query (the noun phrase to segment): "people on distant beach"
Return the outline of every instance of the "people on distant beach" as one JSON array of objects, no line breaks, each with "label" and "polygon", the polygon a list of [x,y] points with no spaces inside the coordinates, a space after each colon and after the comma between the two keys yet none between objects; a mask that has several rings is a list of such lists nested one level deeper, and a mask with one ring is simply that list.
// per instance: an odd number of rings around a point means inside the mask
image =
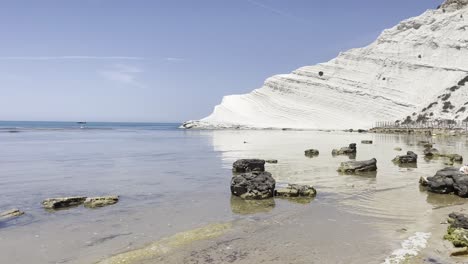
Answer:
[{"label": "people on distant beach", "polygon": [[464,174],[468,174],[468,164],[465,165],[460,168],[460,172]]}]

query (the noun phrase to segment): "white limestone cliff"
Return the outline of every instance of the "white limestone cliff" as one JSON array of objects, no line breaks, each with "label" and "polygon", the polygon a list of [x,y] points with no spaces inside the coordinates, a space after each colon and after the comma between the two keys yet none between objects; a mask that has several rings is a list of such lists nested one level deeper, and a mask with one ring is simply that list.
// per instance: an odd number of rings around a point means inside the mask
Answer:
[{"label": "white limestone cliff", "polygon": [[[464,106],[468,109],[468,84],[459,84],[468,74],[468,0],[447,0],[436,10],[429,10],[419,16],[405,20],[394,27],[383,31],[376,41],[364,48],[353,49],[342,53],[336,58],[324,63],[300,68],[289,74],[276,75],[267,79],[262,87],[247,94],[225,96],[211,115],[198,121],[189,121],[183,124],[183,128],[259,128],[332,129],[357,128],[368,128],[378,121],[396,121],[417,112],[439,117],[463,120],[468,117],[468,111],[460,111]],[[445,101],[428,112],[428,105],[441,97],[457,85],[450,102],[452,106],[449,112],[442,112]]]}]

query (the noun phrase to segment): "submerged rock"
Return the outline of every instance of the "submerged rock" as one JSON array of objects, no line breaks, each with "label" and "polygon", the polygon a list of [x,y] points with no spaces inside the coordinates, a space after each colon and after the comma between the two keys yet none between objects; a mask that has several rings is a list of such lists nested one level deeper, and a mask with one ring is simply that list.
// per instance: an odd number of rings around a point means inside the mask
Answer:
[{"label": "submerged rock", "polygon": [[245,173],[238,175],[234,175],[231,181],[231,193],[244,199],[264,199],[268,198],[273,197],[276,182],[272,176],[269,172],[261,172],[255,171],[253,172]]},{"label": "submerged rock", "polygon": [[82,196],[78,197],[73,197],[53,198],[49,198],[43,201],[42,204],[44,208],[49,209],[58,209],[67,208],[80,205],[83,204],[87,197],[83,197]]},{"label": "submerged rock", "polygon": [[84,202],[84,206],[86,207],[93,208],[102,207],[115,204],[116,203],[119,201],[119,196],[104,196],[102,197],[88,197]]},{"label": "submerged rock", "polygon": [[339,172],[346,173],[367,172],[374,171],[378,170],[376,165],[377,161],[374,157],[373,159],[364,161],[354,161],[342,162],[339,168],[338,169]]},{"label": "submerged rock", "polygon": [[362,140],[361,143],[364,144],[373,144],[373,141],[371,140]]},{"label": "submerged rock", "polygon": [[447,230],[447,234],[444,237],[444,239],[451,241],[455,247],[468,247],[468,216],[464,214],[458,213],[450,213],[448,221],[450,225]]},{"label": "submerged rock", "polygon": [[274,159],[268,159],[270,160],[265,160],[266,163],[274,164],[278,163],[278,160]]},{"label": "submerged rock", "polygon": [[305,156],[310,157],[314,157],[319,155],[319,151],[315,149],[307,149],[309,150],[305,150]]},{"label": "submerged rock", "polygon": [[457,154],[441,154],[442,157],[450,158],[448,159],[452,162],[456,162],[460,163],[463,162],[463,157],[461,155]]},{"label": "submerged rock", "polygon": [[315,197],[317,193],[317,192],[314,187],[308,185],[288,184],[288,187],[278,188],[275,191],[275,196],[284,197]]},{"label": "submerged rock", "polygon": [[397,147],[393,149],[397,151],[402,151],[402,148],[401,147]]},{"label": "submerged rock", "polygon": [[395,157],[392,161],[395,163],[401,164],[412,163],[416,163],[417,161],[418,155],[411,151],[408,151],[406,155],[403,155]]},{"label": "submerged rock", "polygon": [[432,157],[437,156],[439,155],[439,151],[437,149],[433,148],[426,148],[423,153],[424,153],[425,157]]},{"label": "submerged rock", "polygon": [[351,145],[350,143],[348,147],[342,147],[342,148],[338,150],[339,149],[333,149],[332,151],[332,155],[342,155],[355,154],[357,152],[356,143],[352,143]]},{"label": "submerged rock", "polygon": [[275,206],[275,200],[272,198],[260,200],[246,200],[236,196],[232,195],[231,198],[230,202],[231,206],[231,211],[236,214],[243,215],[255,214],[260,213],[266,213],[271,211]]},{"label": "submerged rock", "polygon": [[233,172],[238,173],[242,173],[254,171],[258,171],[262,172],[265,171],[265,160],[257,159],[240,159],[233,163]]},{"label": "submerged rock", "polygon": [[0,220],[10,219],[16,217],[20,216],[24,214],[24,212],[23,212],[18,209],[12,209],[0,213]]},{"label": "submerged rock", "polygon": [[454,193],[461,197],[468,197],[468,175],[461,173],[458,168],[448,167],[438,171],[434,176],[427,178],[427,185],[428,191],[441,194],[447,194]]}]

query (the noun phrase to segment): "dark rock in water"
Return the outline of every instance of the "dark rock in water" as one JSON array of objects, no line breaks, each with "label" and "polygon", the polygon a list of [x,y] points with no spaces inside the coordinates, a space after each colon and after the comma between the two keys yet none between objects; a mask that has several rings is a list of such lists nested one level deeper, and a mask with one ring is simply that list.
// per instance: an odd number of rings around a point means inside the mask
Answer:
[{"label": "dark rock in water", "polygon": [[437,149],[433,148],[426,148],[424,151],[424,155],[427,157],[432,157],[437,156],[439,155],[439,151]]},{"label": "dark rock in water", "polygon": [[12,209],[7,211],[1,212],[0,213],[0,220],[4,220],[9,219],[20,216],[24,214],[24,212],[23,212],[18,209]]},{"label": "dark rock in water", "polygon": [[314,187],[308,185],[288,184],[288,187],[278,188],[275,191],[275,196],[284,197],[315,197],[317,193]]},{"label": "dark rock in water", "polygon": [[451,226],[457,228],[461,228],[468,229],[468,215],[460,213],[454,213],[456,212],[449,214],[449,222]]},{"label": "dark rock in water", "polygon": [[333,149],[332,151],[332,155],[344,155],[355,154],[357,151],[356,147],[356,143],[352,143],[347,147],[342,147],[342,148],[338,150],[339,149]]},{"label": "dark rock in water", "polygon": [[238,175],[234,175],[231,181],[231,193],[244,199],[264,199],[268,198],[273,197],[276,182],[272,176],[269,172],[261,172],[255,171],[253,172],[245,173]]},{"label": "dark rock in water", "polygon": [[417,161],[418,155],[411,151],[409,151],[408,150],[407,155],[403,155],[395,157],[393,160],[394,163],[402,164],[409,163],[416,163]]},{"label": "dark rock in water", "polygon": [[354,161],[342,162],[339,168],[338,169],[339,172],[346,173],[367,172],[374,171],[378,170],[376,165],[377,161],[374,157],[373,159],[364,161]]},{"label": "dark rock in water", "polygon": [[118,202],[119,200],[119,196],[104,196],[102,197],[88,197],[84,202],[84,206],[86,207],[93,208],[102,207],[114,204]]},{"label": "dark rock in water", "polygon": [[468,197],[468,175],[461,173],[458,168],[450,167],[446,168],[438,171],[435,176],[429,177],[427,179],[427,185],[428,191],[441,194],[447,194],[454,193],[461,197]]},{"label": "dark rock in water", "polygon": [[274,159],[268,159],[270,160],[265,160],[266,163],[274,164],[278,163],[278,160]]},{"label": "dark rock in water", "polygon": [[422,146],[425,148],[432,148],[433,146],[433,144],[431,143],[427,143]]},{"label": "dark rock in water", "polygon": [[257,159],[240,159],[233,163],[233,172],[238,173],[242,173],[254,171],[265,171],[264,164],[265,166],[265,160]]},{"label": "dark rock in water", "polygon": [[402,151],[402,148],[400,147],[395,147],[394,150],[398,151]]},{"label": "dark rock in water", "polygon": [[76,206],[83,204],[87,197],[64,197],[62,198],[51,198],[47,199],[42,202],[43,207],[47,209],[59,209],[71,207]]},{"label": "dark rock in water", "polygon": [[305,156],[310,157],[314,157],[319,155],[319,151],[315,149],[309,149],[305,151]]},{"label": "dark rock in water", "polygon": [[444,239],[451,241],[455,247],[468,247],[468,216],[464,214],[458,213],[450,213],[448,221],[450,225],[447,230],[447,234],[444,237]]},{"label": "dark rock in water", "polygon": [[420,145],[425,146],[423,145],[432,144],[428,141],[418,141],[418,143],[416,144]]},{"label": "dark rock in water", "polygon": [[361,143],[364,144],[373,144],[373,141],[371,140],[362,140]]},{"label": "dark rock in water", "polygon": [[366,133],[369,131],[362,129],[358,129],[358,133]]}]

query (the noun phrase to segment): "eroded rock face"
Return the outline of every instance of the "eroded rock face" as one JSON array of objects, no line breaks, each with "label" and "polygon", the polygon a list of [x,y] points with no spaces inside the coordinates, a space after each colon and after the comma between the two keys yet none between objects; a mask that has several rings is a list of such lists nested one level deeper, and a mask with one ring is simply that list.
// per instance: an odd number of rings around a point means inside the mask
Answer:
[{"label": "eroded rock face", "polygon": [[428,191],[441,194],[448,194],[453,193],[461,197],[468,197],[468,175],[461,173],[458,168],[448,167],[438,171],[435,176],[429,177],[427,179],[427,185]]},{"label": "eroded rock face", "polygon": [[275,191],[275,196],[284,197],[315,197],[317,193],[314,187],[307,185],[289,184],[285,187],[281,188],[277,188]]},{"label": "eroded rock face", "polygon": [[466,7],[468,4],[468,0],[447,0],[439,7],[442,8],[455,9],[460,9]]},{"label": "eroded rock face", "polygon": [[0,220],[5,220],[13,218],[20,216],[24,214],[24,212],[23,212],[18,209],[10,209],[12,210],[5,211],[0,213]]},{"label": "eroded rock face", "polygon": [[244,199],[264,199],[268,198],[273,197],[276,182],[272,176],[269,172],[261,172],[256,171],[252,172],[236,175],[234,175],[231,181],[231,193]]},{"label": "eroded rock face", "polygon": [[309,150],[305,150],[305,156],[310,157],[314,157],[319,155],[319,151],[315,149],[307,149]]},{"label": "eroded rock face", "polygon": [[47,199],[42,202],[43,207],[47,209],[60,209],[72,207],[77,206],[83,204],[87,197],[83,197],[82,196],[78,197],[69,197],[55,198],[51,198]]},{"label": "eroded rock face", "polygon": [[338,150],[339,149],[333,149],[332,151],[332,155],[347,155],[356,154],[357,150],[356,145],[356,143],[352,143],[351,145],[350,143],[348,147],[342,147],[342,148]]},{"label": "eroded rock face", "polygon": [[84,206],[90,208],[95,208],[102,207],[115,204],[116,203],[119,201],[119,196],[104,196],[102,197],[88,197],[84,202]]},{"label": "eroded rock face", "polygon": [[403,164],[412,163],[416,163],[417,161],[418,155],[411,151],[409,151],[408,150],[407,155],[403,155],[395,157],[393,160],[394,163]]},{"label": "eroded rock face", "polygon": [[[462,109],[468,89],[468,85],[458,85],[459,81],[467,76],[468,62],[467,42],[468,30],[466,23],[468,15],[467,0],[446,0],[438,10],[428,10],[422,15],[406,19],[393,27],[382,32],[378,39],[367,47],[341,52],[338,57],[327,62],[299,68],[291,73],[273,76],[267,79],[262,87],[247,94],[226,96],[213,112],[200,123],[193,121],[195,126],[234,127],[241,125],[258,128],[278,128],[343,129],[351,127],[370,128],[375,121],[402,119],[402,113],[422,113],[421,119],[416,115],[410,117],[409,121],[432,119],[455,119],[460,121],[466,119],[468,112]],[[436,98],[441,94],[449,92],[453,93],[450,99],[452,109],[444,106],[445,102]],[[452,92],[454,86],[461,87]]]},{"label": "eroded rock face", "polygon": [[342,162],[339,168],[338,169],[339,172],[346,173],[368,172],[369,172],[378,170],[377,169],[377,161],[374,157],[373,159],[364,161],[354,161]]},{"label": "eroded rock face", "polygon": [[265,171],[265,160],[257,159],[240,159],[233,163],[233,172],[238,173],[243,173],[247,172],[258,171],[262,172]]}]

